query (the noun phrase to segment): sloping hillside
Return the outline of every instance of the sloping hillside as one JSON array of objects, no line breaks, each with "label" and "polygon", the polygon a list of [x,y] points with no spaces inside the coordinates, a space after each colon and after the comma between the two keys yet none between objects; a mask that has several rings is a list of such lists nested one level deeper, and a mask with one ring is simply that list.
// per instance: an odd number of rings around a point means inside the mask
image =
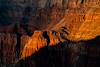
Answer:
[{"label": "sloping hillside", "polygon": [[75,9],[72,10],[73,12],[66,13],[64,17],[53,29],[53,30],[57,30],[60,31],[61,27],[64,27],[68,29],[65,31],[69,32],[68,36],[66,37],[71,40],[77,40],[75,41],[80,40],[85,40],[94,38],[99,35],[100,35],[100,29],[99,31],[100,27],[100,6],[96,6],[98,7],[93,7],[89,8],[86,10],[82,9],[84,10],[80,9],[76,10],[78,9],[73,10]]}]

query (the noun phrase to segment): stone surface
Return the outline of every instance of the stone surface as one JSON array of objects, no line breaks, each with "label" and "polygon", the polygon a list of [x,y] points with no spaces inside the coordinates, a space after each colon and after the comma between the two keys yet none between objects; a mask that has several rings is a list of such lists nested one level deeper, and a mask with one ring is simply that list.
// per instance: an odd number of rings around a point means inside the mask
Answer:
[{"label": "stone surface", "polygon": [[[62,45],[61,46],[66,44],[69,45],[75,45],[73,46],[68,46],[72,48],[69,50],[68,48],[68,50],[71,55],[70,58],[71,56],[70,62],[76,61],[78,57],[77,57],[77,53],[83,48],[83,53],[83,54],[87,52],[89,53],[88,55],[90,60],[88,62],[89,66],[92,63],[91,58],[93,59],[97,58],[99,51],[100,53],[99,48],[92,46],[93,48],[89,48],[88,51],[84,52],[84,50],[86,50],[88,49],[84,46],[81,45],[85,44],[85,45],[97,43],[95,45],[98,45],[99,41],[98,43],[95,42],[94,38],[95,38],[98,36],[100,36],[100,2],[99,0],[11,0],[13,1],[7,0],[0,0],[0,42],[0,51],[1,49],[0,55],[1,59],[0,64],[11,64],[17,62],[17,60],[22,59],[28,58],[30,56],[35,53],[38,53],[42,48],[47,47],[52,47],[57,46],[58,50],[59,48],[58,44],[59,45]],[[94,67],[95,67],[95,62],[93,63]],[[72,58],[76,58],[76,59],[73,60]],[[82,48],[80,48],[80,44],[82,47]],[[93,53],[95,55],[92,55],[92,51]],[[94,53],[97,52],[97,55]],[[87,43],[88,41],[89,39],[89,43]],[[78,43],[78,47],[77,45],[76,43]],[[97,41],[100,39],[96,38],[98,39]],[[80,42],[81,40],[82,42],[82,43]],[[80,66],[79,66],[77,67],[82,67]],[[10,57],[9,55],[10,53]]]}]

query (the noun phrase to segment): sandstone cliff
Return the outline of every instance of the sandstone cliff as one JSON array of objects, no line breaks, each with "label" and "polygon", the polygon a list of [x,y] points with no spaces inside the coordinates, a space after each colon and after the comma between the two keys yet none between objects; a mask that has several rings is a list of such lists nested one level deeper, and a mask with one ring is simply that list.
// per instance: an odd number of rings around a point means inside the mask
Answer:
[{"label": "sandstone cliff", "polygon": [[[11,1],[7,0],[0,0],[0,32],[3,33],[11,33],[9,34],[0,34],[0,45],[2,46],[3,43],[3,48],[0,48],[1,51],[2,49],[3,55],[1,52],[5,64],[12,63],[16,62],[15,57],[17,60],[20,59],[24,59],[39,51],[41,48],[48,47],[57,46],[58,49],[60,47],[56,45],[62,45],[62,43],[69,44],[69,41],[71,41],[73,45],[74,43],[72,42],[78,42],[82,40],[90,40],[98,36],[100,36],[100,1],[98,0],[28,0],[15,0]],[[72,51],[70,51],[76,53],[71,55],[75,55],[78,51],[77,52],[78,46],[77,48],[73,48],[72,46]],[[10,52],[13,58],[13,59],[8,57],[11,57],[7,54]],[[7,60],[7,62],[6,62],[4,58],[8,59]],[[11,35],[12,32],[15,36]],[[17,58],[14,56],[17,55],[18,55]],[[90,51],[92,52],[91,48]],[[15,53],[16,51],[18,54]],[[35,31],[38,30],[40,31]],[[4,46],[7,45],[6,47]],[[5,49],[7,48],[8,50]],[[5,4],[7,5],[4,5]],[[8,9],[5,9],[6,8]],[[32,37],[29,37],[30,36]]]},{"label": "sandstone cliff", "polygon": [[[52,46],[52,45],[54,46],[60,43],[66,42],[66,41],[70,40],[76,42],[83,40],[89,40],[94,38],[98,36],[100,36],[100,19],[99,21],[100,17],[100,7],[98,3],[97,5],[94,3],[90,3],[94,5],[90,6],[90,4],[86,5],[88,4],[85,4],[90,2],[86,2],[86,3],[82,5],[81,3],[80,6],[81,7],[73,6],[75,7],[68,6],[71,7],[66,10],[65,11],[64,16],[60,21],[60,22],[55,25],[52,25],[55,27],[48,27],[47,32],[44,37],[43,35],[44,31],[35,33],[33,35],[31,38],[30,40],[29,38],[28,44],[27,42],[23,51],[22,50],[22,54],[21,58],[29,57],[30,56],[36,52],[38,52],[38,50],[42,48],[48,46],[46,45]],[[77,2],[73,3],[74,4]],[[45,37],[46,35],[46,39]]]}]

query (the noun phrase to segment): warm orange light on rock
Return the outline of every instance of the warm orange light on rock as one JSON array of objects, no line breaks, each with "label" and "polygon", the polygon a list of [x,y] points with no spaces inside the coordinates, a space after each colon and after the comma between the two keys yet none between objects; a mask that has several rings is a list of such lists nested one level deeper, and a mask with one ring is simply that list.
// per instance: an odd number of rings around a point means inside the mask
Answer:
[{"label": "warm orange light on rock", "polygon": [[39,51],[37,50],[47,45],[47,43],[46,39],[44,39],[43,35],[42,37],[42,32],[38,31],[34,32],[34,35],[29,39],[28,44],[27,42],[22,52],[21,58],[28,57],[26,56],[31,56],[34,52]]},{"label": "warm orange light on rock", "polygon": [[[65,11],[65,15],[64,16],[59,23],[58,23],[51,28],[51,26],[50,27],[51,29],[49,31],[47,27],[47,34],[50,40],[49,44],[47,44],[47,40],[48,41],[43,35],[43,31],[35,31],[33,35],[26,44],[22,52],[21,58],[24,58],[30,56],[40,49],[41,48],[46,46],[47,45],[53,46],[59,44],[61,42],[67,41],[65,40],[68,39],[72,41],[88,40],[100,35],[100,7],[89,7],[77,8],[75,5],[75,8],[69,9]],[[52,21],[53,20],[58,19],[57,14],[56,16],[56,12],[57,11],[53,12],[50,14],[55,14],[51,16]],[[54,34],[52,30],[56,31],[55,32]],[[74,3],[73,3],[74,5],[76,4]],[[58,14],[59,12],[59,11],[57,12]],[[64,30],[61,29],[64,28]]]}]

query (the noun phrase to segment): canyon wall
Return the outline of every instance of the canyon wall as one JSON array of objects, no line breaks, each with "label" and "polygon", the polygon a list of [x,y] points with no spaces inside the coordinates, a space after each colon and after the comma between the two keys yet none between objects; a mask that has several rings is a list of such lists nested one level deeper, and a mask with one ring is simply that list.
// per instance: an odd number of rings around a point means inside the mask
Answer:
[{"label": "canyon wall", "polygon": [[[13,1],[7,0],[0,0],[0,51],[1,49],[0,56],[0,64],[12,64],[16,62],[19,58],[22,59],[26,57],[30,56],[36,52],[37,50],[37,52],[42,48],[49,45],[50,46],[54,46],[60,43],[62,44],[64,41],[66,45],[69,40],[72,42],[77,42],[83,40],[90,40],[98,36],[100,36],[100,1],[98,0],[11,0]],[[90,48],[90,54],[93,52],[92,48]],[[96,52],[94,48],[94,53]],[[36,30],[40,30],[41,31],[36,31]],[[74,49],[73,47],[72,49]]]},{"label": "canyon wall", "polygon": [[[21,51],[23,50],[24,46],[28,40],[29,38],[29,36],[25,35],[24,35],[19,38],[18,37],[16,34],[6,33],[0,33],[0,66],[7,66],[8,65],[9,66],[13,64],[19,59]],[[20,43],[19,41],[20,39]]]}]

